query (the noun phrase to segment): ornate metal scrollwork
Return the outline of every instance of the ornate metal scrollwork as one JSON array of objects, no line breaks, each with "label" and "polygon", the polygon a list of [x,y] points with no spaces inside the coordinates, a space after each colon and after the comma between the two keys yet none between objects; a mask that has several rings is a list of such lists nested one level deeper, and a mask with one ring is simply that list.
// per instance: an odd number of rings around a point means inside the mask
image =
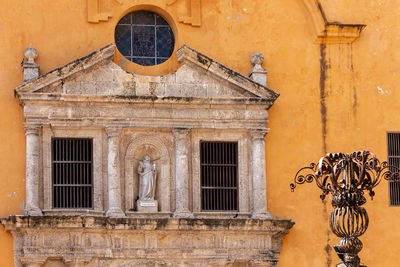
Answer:
[{"label": "ornate metal scrollwork", "polygon": [[335,249],[343,264],[349,267],[360,267],[360,259],[358,255],[363,246],[362,242],[358,239],[368,229],[369,219],[366,210],[362,207],[366,202],[364,191],[368,192],[372,200],[375,194],[373,188],[380,184],[382,179],[389,180],[399,180],[399,170],[396,166],[391,166],[386,162],[380,162],[373,153],[366,151],[357,151],[349,154],[339,153],[334,154],[330,153],[320,159],[317,164],[313,163],[306,167],[301,168],[296,174],[294,182],[289,185],[292,191],[300,184],[316,182],[317,186],[322,190],[321,199],[324,200],[329,193],[332,197],[331,205],[335,209],[331,212],[329,224],[332,231],[336,236],[342,238]]}]

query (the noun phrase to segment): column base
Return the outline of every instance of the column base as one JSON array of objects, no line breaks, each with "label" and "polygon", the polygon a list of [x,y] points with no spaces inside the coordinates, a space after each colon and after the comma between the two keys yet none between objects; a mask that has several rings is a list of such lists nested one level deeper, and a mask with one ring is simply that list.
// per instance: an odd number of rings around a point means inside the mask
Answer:
[{"label": "column base", "polygon": [[274,217],[268,212],[264,212],[262,213],[255,213],[252,215],[252,219],[273,219]]},{"label": "column base", "polygon": [[43,214],[41,210],[42,209],[40,209],[36,207],[29,207],[31,208],[26,208],[24,211],[24,215],[29,216],[43,216]]},{"label": "column base", "polygon": [[188,210],[186,211],[175,211],[174,215],[172,216],[175,218],[194,218],[194,217],[193,213]]},{"label": "column base", "polygon": [[106,216],[109,217],[124,217],[126,216],[124,212],[121,209],[117,208],[113,208],[108,210],[107,209]]}]

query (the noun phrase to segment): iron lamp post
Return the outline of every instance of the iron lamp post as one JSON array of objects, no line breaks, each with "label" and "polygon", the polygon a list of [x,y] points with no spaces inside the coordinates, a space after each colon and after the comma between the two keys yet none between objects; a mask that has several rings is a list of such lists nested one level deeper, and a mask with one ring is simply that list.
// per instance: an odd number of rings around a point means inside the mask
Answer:
[{"label": "iron lamp post", "polygon": [[382,178],[386,180],[399,180],[398,168],[391,166],[386,162],[380,162],[373,153],[366,151],[357,151],[349,154],[339,153],[334,154],[330,153],[320,159],[318,163],[311,163],[310,166],[304,167],[297,172],[293,183],[289,185],[293,192],[297,184],[311,183],[315,181],[318,187],[322,190],[321,199],[324,200],[329,193],[332,197],[331,203],[334,210],[330,213],[329,226],[333,233],[341,239],[334,248],[342,262],[337,265],[337,267],[360,267],[360,259],[358,255],[363,246],[362,242],[357,238],[367,231],[369,220],[368,215],[363,205],[367,202],[363,192],[367,192],[372,199],[376,193],[372,190],[381,182]]}]

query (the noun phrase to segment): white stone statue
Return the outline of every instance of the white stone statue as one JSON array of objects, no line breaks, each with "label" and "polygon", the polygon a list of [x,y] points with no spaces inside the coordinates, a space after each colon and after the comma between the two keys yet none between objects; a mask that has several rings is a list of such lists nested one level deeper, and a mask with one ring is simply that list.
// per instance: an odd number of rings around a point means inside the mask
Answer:
[{"label": "white stone statue", "polygon": [[156,167],[155,163],[151,164],[150,161],[150,156],[146,155],[143,158],[143,160],[139,162],[138,170],[139,178],[139,200],[154,200],[155,191],[156,183]]}]

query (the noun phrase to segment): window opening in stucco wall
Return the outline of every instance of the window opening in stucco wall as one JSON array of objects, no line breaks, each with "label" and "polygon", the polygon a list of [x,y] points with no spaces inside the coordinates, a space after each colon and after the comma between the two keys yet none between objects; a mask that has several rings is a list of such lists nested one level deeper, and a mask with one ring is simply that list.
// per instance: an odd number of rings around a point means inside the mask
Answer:
[{"label": "window opening in stucco wall", "polygon": [[92,145],[93,139],[64,138],[54,138],[52,141],[52,170],[53,192],[53,208],[93,208],[92,193]]},{"label": "window opening in stucco wall", "polygon": [[238,197],[237,176],[237,152],[238,146],[237,142],[203,142],[200,143],[201,170],[202,202],[202,210],[207,211],[216,211],[220,210],[227,211],[237,210]]}]

